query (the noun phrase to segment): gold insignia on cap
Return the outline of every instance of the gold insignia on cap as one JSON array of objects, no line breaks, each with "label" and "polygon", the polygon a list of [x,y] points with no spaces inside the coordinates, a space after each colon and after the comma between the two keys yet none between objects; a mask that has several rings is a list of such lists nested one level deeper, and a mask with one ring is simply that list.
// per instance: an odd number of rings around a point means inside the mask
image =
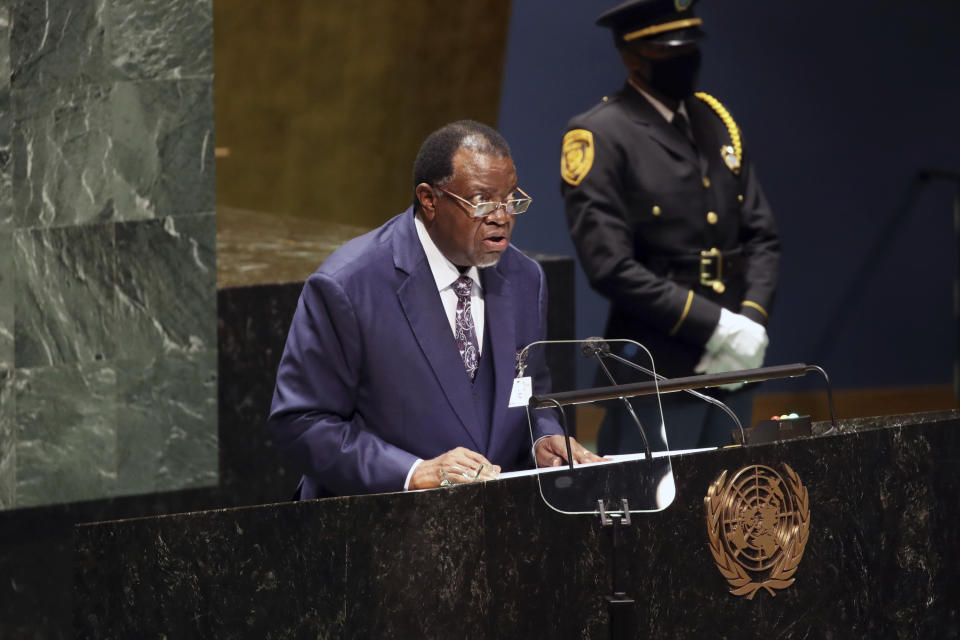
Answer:
[{"label": "gold insignia on cap", "polygon": [[690,8],[693,0],[674,0],[674,5],[677,12],[682,12]]},{"label": "gold insignia on cap", "polygon": [[561,174],[563,179],[572,186],[577,186],[589,172],[593,164],[594,154],[593,137],[592,132],[584,129],[573,129],[565,134],[562,145]]},{"label": "gold insignia on cap", "polygon": [[704,501],[709,547],[717,568],[731,586],[730,593],[752,599],[758,591],[765,590],[772,596],[791,585],[809,539],[810,511],[808,492],[793,469],[784,463],[785,478],[769,466],[753,465],[742,468],[728,481],[726,470],[710,485]]}]

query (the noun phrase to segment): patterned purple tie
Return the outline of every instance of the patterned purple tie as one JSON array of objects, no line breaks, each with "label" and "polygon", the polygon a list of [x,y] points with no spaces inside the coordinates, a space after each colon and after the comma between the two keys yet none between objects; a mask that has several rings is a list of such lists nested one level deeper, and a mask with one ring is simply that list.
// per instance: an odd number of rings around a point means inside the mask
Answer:
[{"label": "patterned purple tie", "polygon": [[474,380],[478,366],[479,350],[471,307],[471,294],[473,282],[469,276],[461,275],[452,285],[458,299],[455,315],[455,339],[467,373],[471,381]]}]

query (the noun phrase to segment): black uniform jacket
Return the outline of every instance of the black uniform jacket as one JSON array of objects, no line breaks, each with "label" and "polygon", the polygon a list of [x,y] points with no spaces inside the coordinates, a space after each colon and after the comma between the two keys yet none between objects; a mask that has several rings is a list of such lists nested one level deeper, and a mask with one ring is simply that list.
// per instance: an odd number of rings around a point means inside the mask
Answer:
[{"label": "black uniform jacket", "polygon": [[[568,225],[582,265],[592,286],[612,302],[605,337],[634,339],[651,350],[658,372],[670,376],[690,375],[719,319],[721,306],[765,324],[773,301],[778,276],[779,239],[774,220],[749,158],[743,155],[737,174],[724,161],[720,149],[732,143],[730,131],[716,111],[696,96],[685,101],[695,145],[661,115],[643,95],[627,83],[622,90],[568,122],[569,137],[581,139],[579,166],[589,170],[571,178],[566,171],[562,183]],[[723,254],[719,275],[715,257],[706,267],[708,281],[719,278],[723,284],[701,284],[701,252],[713,249]]]}]

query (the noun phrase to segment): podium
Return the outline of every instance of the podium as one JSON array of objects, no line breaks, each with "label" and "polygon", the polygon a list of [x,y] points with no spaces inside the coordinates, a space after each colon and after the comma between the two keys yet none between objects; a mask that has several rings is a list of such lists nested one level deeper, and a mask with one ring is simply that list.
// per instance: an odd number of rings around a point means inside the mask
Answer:
[{"label": "podium", "polygon": [[[601,638],[609,636],[605,596],[610,590],[609,541],[597,516],[569,516],[548,508],[541,499],[536,476],[428,491],[336,498],[83,525],[76,527],[75,622],[77,637],[262,638]],[[624,562],[626,590],[635,601],[639,637],[699,638],[960,637],[960,413],[947,412],[841,421],[840,434],[676,456],[671,459],[677,494],[671,506],[658,513],[636,514],[621,529],[618,562]],[[780,469],[787,464],[807,489],[810,533],[791,585],[774,590],[760,589],[750,598],[736,594],[711,553],[704,499],[721,476],[754,465]]]}]

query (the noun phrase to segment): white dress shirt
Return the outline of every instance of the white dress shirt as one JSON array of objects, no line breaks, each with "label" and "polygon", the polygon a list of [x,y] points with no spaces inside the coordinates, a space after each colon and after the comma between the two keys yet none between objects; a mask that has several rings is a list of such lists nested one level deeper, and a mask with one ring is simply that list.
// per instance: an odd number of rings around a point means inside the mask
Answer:
[{"label": "white dress shirt", "polygon": [[415,217],[415,224],[417,232],[423,247],[441,299],[451,330],[452,335],[456,336],[456,307],[459,300],[452,286],[461,275],[468,275],[473,282],[471,293],[471,307],[478,344],[478,356],[482,355],[484,327],[484,301],[482,288],[480,282],[478,269],[473,265],[463,274],[446,258],[435,244],[419,217]]}]

